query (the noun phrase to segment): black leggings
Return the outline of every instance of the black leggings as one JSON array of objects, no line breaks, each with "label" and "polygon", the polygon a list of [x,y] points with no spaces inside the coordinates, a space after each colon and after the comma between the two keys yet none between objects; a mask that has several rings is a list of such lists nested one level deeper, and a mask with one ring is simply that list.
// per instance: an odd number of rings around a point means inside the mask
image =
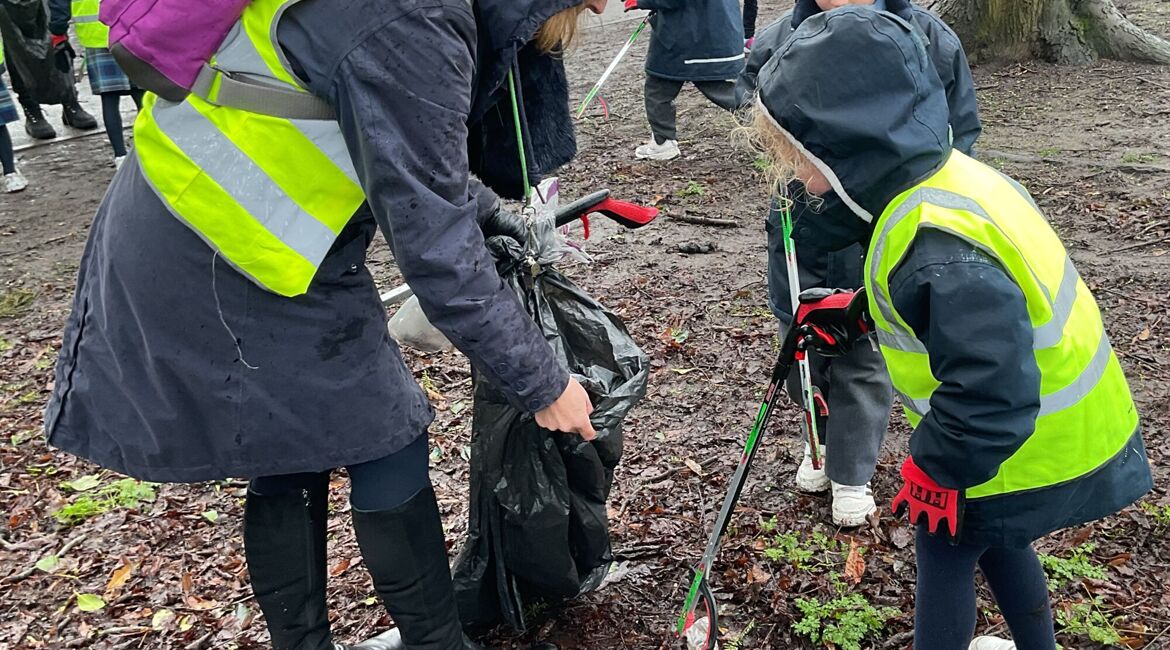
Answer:
[{"label": "black leggings", "polygon": [[2,166],[3,174],[7,175],[15,172],[14,157],[14,151],[12,141],[6,125],[0,124],[0,166]]},{"label": "black leggings", "polygon": [[[108,138],[117,157],[125,156],[127,152],[125,147],[123,129],[123,124],[120,109],[121,94],[116,92],[101,94],[103,122],[105,126]],[[140,90],[132,90],[130,95],[137,108],[141,109],[142,100],[144,91]]]},{"label": "black leggings", "polygon": [[742,12],[744,35],[745,39],[749,39],[753,38],[755,34],[758,11],[758,0],[744,0],[743,5],[743,14]]},{"label": "black leggings", "polygon": [[920,650],[966,650],[974,634],[976,623],[975,567],[979,566],[1006,621],[1018,650],[1056,650],[1055,635],[1045,574],[1032,547],[1013,549],[966,545],[951,545],[942,535],[930,535],[924,526],[918,526],[916,544],[918,578],[915,609],[915,647]]},{"label": "black leggings", "polygon": [[[364,511],[379,511],[392,510],[405,503],[420,491],[429,486],[429,452],[428,437],[424,434],[401,450],[378,460],[347,466],[351,484],[350,504],[355,508]],[[331,471],[317,473],[304,473],[270,476],[251,479],[249,490],[261,496],[279,496],[328,482]]]}]

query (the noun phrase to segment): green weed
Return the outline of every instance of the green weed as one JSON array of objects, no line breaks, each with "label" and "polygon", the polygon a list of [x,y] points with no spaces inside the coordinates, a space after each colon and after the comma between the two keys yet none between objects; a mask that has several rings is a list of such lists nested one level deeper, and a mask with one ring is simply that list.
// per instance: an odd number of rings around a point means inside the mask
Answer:
[{"label": "green weed", "polygon": [[1125,152],[1122,156],[1122,161],[1129,164],[1150,163],[1154,162],[1157,158],[1157,156],[1153,154],[1144,154],[1136,152]]},{"label": "green weed", "polygon": [[831,566],[828,556],[843,551],[842,543],[818,531],[814,531],[807,541],[794,532],[775,534],[778,522],[774,518],[761,522],[760,529],[764,537],[763,556],[773,562],[788,564],[802,571],[816,567]]},{"label": "green weed", "polygon": [[1070,582],[1079,581],[1086,578],[1101,580],[1106,578],[1105,566],[1094,561],[1090,555],[1097,548],[1097,544],[1089,542],[1071,550],[1069,558],[1062,558],[1046,554],[1040,554],[1039,558],[1049,577],[1049,590],[1056,591]]},{"label": "green weed", "polygon": [[62,487],[84,493],[74,498],[70,503],[53,513],[54,518],[63,525],[68,526],[76,525],[86,520],[117,508],[139,508],[143,503],[155,501],[156,495],[153,485],[128,478],[119,480],[94,490],[92,477],[82,477],[76,481],[63,483]]},{"label": "green weed", "polygon": [[1054,147],[1050,147],[1046,148],[1043,148],[1037,151],[1037,153],[1040,157],[1045,158],[1053,156],[1060,153],[1061,149]]},{"label": "green weed", "polygon": [[889,619],[900,614],[897,609],[890,607],[875,608],[863,595],[855,593],[838,597],[826,602],[813,598],[797,598],[796,605],[803,617],[792,627],[797,633],[807,637],[815,643],[835,646],[843,650],[861,650],[861,642],[881,631]]},{"label": "green weed", "polygon": [[1115,625],[1118,617],[1109,617],[1101,610],[1102,602],[1101,597],[1096,597],[1091,600],[1072,603],[1065,607],[1057,607],[1055,613],[1055,621],[1067,634],[1079,636],[1086,636],[1093,642],[1110,647],[1120,647],[1122,639]]},{"label": "green weed", "polygon": [[1170,527],[1170,504],[1163,505],[1159,505],[1143,501],[1139,503],[1140,508],[1150,516],[1158,527],[1163,528]]},{"label": "green weed", "polygon": [[36,295],[33,291],[22,288],[14,288],[4,293],[0,298],[0,318],[11,318],[19,316],[28,310],[35,299]]},{"label": "green weed", "polygon": [[754,169],[760,172],[764,172],[768,170],[771,165],[771,161],[765,157],[758,157],[754,159],[752,164]]},{"label": "green weed", "polygon": [[702,196],[706,194],[706,189],[702,184],[696,181],[690,181],[685,188],[679,190],[678,195],[684,198]]}]

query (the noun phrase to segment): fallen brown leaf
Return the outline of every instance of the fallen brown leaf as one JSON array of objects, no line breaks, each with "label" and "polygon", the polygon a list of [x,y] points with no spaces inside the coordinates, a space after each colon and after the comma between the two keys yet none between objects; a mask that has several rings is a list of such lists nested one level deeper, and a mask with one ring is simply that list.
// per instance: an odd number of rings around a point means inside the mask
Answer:
[{"label": "fallen brown leaf", "polygon": [[854,584],[859,584],[865,572],[866,568],[865,561],[861,554],[861,547],[855,539],[851,539],[850,548],[845,564],[844,577]]}]

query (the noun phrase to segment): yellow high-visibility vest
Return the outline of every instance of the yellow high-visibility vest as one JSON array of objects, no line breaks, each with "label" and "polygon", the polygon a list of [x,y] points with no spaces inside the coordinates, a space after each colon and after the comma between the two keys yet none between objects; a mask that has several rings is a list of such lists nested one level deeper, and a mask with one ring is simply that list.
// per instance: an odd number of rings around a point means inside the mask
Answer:
[{"label": "yellow high-visibility vest", "polygon": [[109,28],[99,21],[100,0],[72,0],[71,7],[72,18],[80,44],[87,48],[109,48]]},{"label": "yellow high-visibility vest", "polygon": [[220,93],[235,76],[284,93],[292,99],[314,99],[289,67],[276,40],[276,25],[285,9],[300,0],[253,0],[207,67],[213,73],[201,91],[176,104],[149,94],[134,126],[136,152],[147,180],[171,211],[241,273],[271,292],[290,297],[305,293],[336,238],[365,198],[336,120],[278,118],[280,105],[270,115],[220,104]]},{"label": "yellow high-visibility vest", "polygon": [[1060,241],[1027,192],[1013,180],[955,150],[944,167],[927,180],[895,197],[876,223],[867,258],[866,284],[880,347],[910,423],[915,427],[930,410],[930,397],[940,383],[932,374],[928,351],[893,306],[888,280],[922,229],[935,229],[960,237],[997,261],[1023,291],[1033,329],[1035,360],[1041,376],[1040,407],[1034,430],[1019,450],[1001,465],[994,479],[966,490],[967,498],[977,499],[1053,486],[1090,474],[1120,453],[1139,426],[1139,418],[1126,380],[1106,333],[1098,306]]}]

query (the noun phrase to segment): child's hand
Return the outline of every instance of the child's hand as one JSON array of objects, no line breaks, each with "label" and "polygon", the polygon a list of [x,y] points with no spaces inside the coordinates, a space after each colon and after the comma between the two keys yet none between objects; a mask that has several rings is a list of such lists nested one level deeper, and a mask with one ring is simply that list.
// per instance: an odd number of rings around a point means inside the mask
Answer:
[{"label": "child's hand", "polygon": [[905,483],[891,503],[891,508],[895,515],[899,516],[908,510],[910,523],[918,525],[925,514],[928,531],[933,534],[940,532],[945,525],[952,543],[957,543],[963,511],[963,491],[941,486],[928,476],[922,469],[917,466],[912,457],[907,457],[901,469],[901,475]]}]

